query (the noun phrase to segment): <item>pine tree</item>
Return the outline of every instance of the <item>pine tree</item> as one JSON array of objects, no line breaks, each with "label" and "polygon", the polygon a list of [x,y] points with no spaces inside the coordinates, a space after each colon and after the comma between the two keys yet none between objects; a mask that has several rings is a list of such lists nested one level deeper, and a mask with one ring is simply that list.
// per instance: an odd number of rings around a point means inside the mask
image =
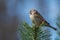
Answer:
[{"label": "pine tree", "polygon": [[50,31],[46,29],[47,30],[42,30],[42,28],[41,27],[37,27],[34,25],[30,26],[26,23],[24,23],[22,28],[19,28],[20,31],[22,35],[22,40],[50,40],[50,35],[51,37]]}]

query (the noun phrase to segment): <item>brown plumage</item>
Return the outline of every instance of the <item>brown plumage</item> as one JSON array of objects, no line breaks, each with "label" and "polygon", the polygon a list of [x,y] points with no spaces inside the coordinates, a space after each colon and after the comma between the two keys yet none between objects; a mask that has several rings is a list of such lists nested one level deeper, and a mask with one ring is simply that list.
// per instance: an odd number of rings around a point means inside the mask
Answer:
[{"label": "brown plumage", "polygon": [[30,18],[32,21],[36,26],[40,26],[43,21],[44,21],[45,25],[46,26],[47,26],[55,30],[57,29],[51,26],[50,25],[42,16],[37,10],[33,9],[34,10],[30,10],[30,14],[29,12]]}]

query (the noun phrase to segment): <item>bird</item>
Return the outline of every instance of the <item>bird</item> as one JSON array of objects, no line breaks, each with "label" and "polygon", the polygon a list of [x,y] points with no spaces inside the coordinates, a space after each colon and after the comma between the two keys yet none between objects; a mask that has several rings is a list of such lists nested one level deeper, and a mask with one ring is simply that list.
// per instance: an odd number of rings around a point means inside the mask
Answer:
[{"label": "bird", "polygon": [[43,26],[47,26],[55,30],[57,30],[57,29],[51,26],[44,18],[37,10],[34,9],[30,10],[29,15],[29,16],[32,22],[33,23],[37,26],[39,27],[42,23],[46,24]]}]

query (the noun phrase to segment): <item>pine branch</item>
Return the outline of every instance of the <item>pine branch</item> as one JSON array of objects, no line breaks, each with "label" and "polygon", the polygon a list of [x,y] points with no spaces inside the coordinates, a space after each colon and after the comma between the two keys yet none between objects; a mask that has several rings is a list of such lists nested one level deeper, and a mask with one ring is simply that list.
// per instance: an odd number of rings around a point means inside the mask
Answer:
[{"label": "pine branch", "polygon": [[25,40],[48,40],[49,39],[50,40],[50,35],[51,37],[50,32],[51,31],[45,30],[43,31],[41,28],[34,25],[32,27],[30,26],[26,23],[23,24],[23,29],[19,28],[21,29],[19,29],[22,34],[22,39]]}]

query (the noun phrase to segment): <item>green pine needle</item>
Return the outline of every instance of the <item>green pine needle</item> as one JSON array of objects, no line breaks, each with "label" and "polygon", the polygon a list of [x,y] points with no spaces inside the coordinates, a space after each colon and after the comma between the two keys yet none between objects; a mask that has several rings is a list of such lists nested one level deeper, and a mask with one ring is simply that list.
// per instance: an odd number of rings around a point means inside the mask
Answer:
[{"label": "green pine needle", "polygon": [[[44,30],[44,31],[40,28],[42,27],[38,27],[34,25],[32,27],[30,26],[26,23],[24,23],[22,28],[19,29],[20,33],[21,31],[22,36],[22,40],[50,40],[50,35],[51,37],[50,32],[51,31]],[[42,24],[43,24],[43,23],[42,22]]]}]

